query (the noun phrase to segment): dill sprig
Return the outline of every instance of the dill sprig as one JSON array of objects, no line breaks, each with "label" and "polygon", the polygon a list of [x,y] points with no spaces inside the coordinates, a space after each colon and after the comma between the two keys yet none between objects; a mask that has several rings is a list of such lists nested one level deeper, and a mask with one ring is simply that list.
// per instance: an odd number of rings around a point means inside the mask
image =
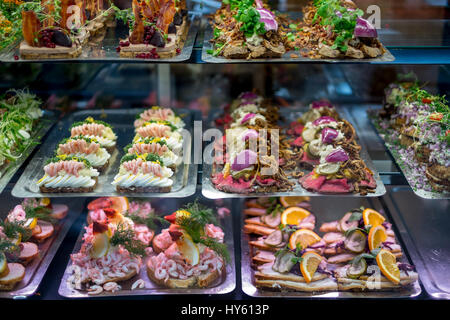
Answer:
[{"label": "dill sprig", "polygon": [[31,237],[32,233],[33,232],[29,229],[24,227],[24,221],[11,221],[7,220],[1,221],[0,219],[0,225],[3,229],[3,233],[8,237],[6,238],[12,239],[17,238],[20,233],[21,235],[21,239],[22,241],[26,241]]},{"label": "dill sprig", "polygon": [[51,210],[45,207],[41,206],[34,207],[30,206],[25,206],[27,207],[24,207],[27,219],[36,218],[40,220],[47,221],[53,224],[56,220],[56,219],[50,216]]},{"label": "dill sprig", "polygon": [[144,243],[139,240],[135,239],[135,232],[131,229],[126,227],[123,223],[119,223],[116,230],[110,240],[111,245],[116,246],[122,245],[131,255],[136,256],[145,256],[146,254],[145,250],[146,246]]},{"label": "dill sprig", "polygon": [[167,221],[162,217],[158,216],[153,213],[150,213],[147,217],[143,217],[136,214],[138,213],[126,213],[125,216],[131,219],[134,223],[144,225],[146,225],[149,229],[154,230],[157,228],[157,224],[159,224],[163,226],[166,226],[170,223]]},{"label": "dill sprig", "polygon": [[0,252],[8,253],[17,254],[20,252],[20,247],[7,240],[0,240]]},{"label": "dill sprig", "polygon": [[226,244],[220,242],[215,239],[205,235],[205,228],[206,224],[211,223],[215,224],[217,220],[213,212],[213,210],[195,201],[195,202],[186,205],[183,209],[191,213],[189,216],[183,215],[177,219],[177,223],[184,231],[190,235],[194,243],[200,243],[211,249],[221,256],[227,263],[230,259]]}]

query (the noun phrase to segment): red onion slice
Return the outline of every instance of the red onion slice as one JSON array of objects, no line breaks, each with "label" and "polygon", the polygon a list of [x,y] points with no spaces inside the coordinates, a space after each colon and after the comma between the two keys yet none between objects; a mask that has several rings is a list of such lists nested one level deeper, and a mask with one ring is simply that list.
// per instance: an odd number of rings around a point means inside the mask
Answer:
[{"label": "red onion slice", "polygon": [[356,21],[356,25],[354,31],[354,35],[357,37],[376,38],[377,36],[377,29],[366,20],[362,18],[358,17]]},{"label": "red onion slice", "polygon": [[327,155],[325,159],[326,161],[331,163],[340,162],[344,162],[348,160],[349,158],[346,152],[342,149],[338,149],[334,151]]},{"label": "red onion slice", "polygon": [[245,115],[241,121],[241,124],[243,124],[247,122],[251,119],[255,117],[257,115],[253,113],[249,113]]},{"label": "red onion slice", "polygon": [[317,109],[323,107],[334,108],[332,104],[329,101],[325,100],[320,100],[318,101],[314,101],[311,103],[311,107],[314,109]]},{"label": "red onion slice", "polygon": [[234,171],[240,171],[245,169],[256,163],[257,157],[257,153],[251,150],[244,150],[238,154],[235,158],[230,168]]},{"label": "red onion slice", "polygon": [[333,122],[338,122],[335,119],[329,116],[322,116],[313,122],[314,127],[315,126],[318,126],[324,124],[332,123]]},{"label": "red onion slice", "polygon": [[322,142],[327,144],[331,143],[337,138],[339,133],[338,132],[337,130],[330,128],[327,127],[322,130]]},{"label": "red onion slice", "polygon": [[248,129],[242,137],[242,140],[245,141],[249,139],[254,139],[258,138],[258,133],[257,131],[253,129],[249,129],[249,131]]}]

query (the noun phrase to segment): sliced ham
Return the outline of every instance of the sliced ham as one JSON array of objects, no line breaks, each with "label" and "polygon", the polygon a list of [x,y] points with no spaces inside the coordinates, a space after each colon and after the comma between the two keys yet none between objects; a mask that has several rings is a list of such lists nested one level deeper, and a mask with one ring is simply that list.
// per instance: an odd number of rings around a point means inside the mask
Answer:
[{"label": "sliced ham", "polygon": [[323,240],[328,244],[337,242],[345,240],[345,235],[339,232],[328,232],[323,236]]},{"label": "sliced ham", "polygon": [[258,216],[256,217],[252,217],[244,220],[245,224],[251,224],[263,226],[267,226],[266,224],[262,222],[260,217]]},{"label": "sliced ham", "polygon": [[25,267],[19,263],[8,263],[9,272],[6,276],[0,277],[0,285],[10,285],[10,284],[19,282],[24,278],[25,274]]},{"label": "sliced ham", "polygon": [[67,205],[63,204],[53,204],[52,206],[52,210],[51,217],[55,218],[56,219],[61,220],[65,218],[67,214],[69,209]]},{"label": "sliced ham", "polygon": [[256,199],[254,199],[246,201],[245,205],[249,208],[254,208],[263,209],[265,210],[263,206],[262,205],[258,203]]},{"label": "sliced ham", "polygon": [[356,255],[357,254],[349,253],[343,253],[331,257],[327,259],[328,263],[333,264],[344,263],[352,260]]},{"label": "sliced ham", "polygon": [[34,243],[30,242],[23,242],[19,245],[21,246],[21,250],[19,255],[19,259],[23,264],[27,264],[36,257],[38,256],[39,252],[38,246]]},{"label": "sliced ham", "polygon": [[300,222],[298,226],[302,229],[308,229],[313,230],[315,227],[316,218],[315,217],[313,214],[311,214],[302,220]]},{"label": "sliced ham", "polygon": [[265,236],[270,234],[275,230],[272,228],[266,227],[253,224],[248,224],[244,225],[244,232],[247,233],[251,234],[251,233]]},{"label": "sliced ham", "polygon": [[32,230],[32,236],[33,236],[37,234],[41,233],[42,230],[40,225],[38,223]]},{"label": "sliced ham", "polygon": [[257,208],[254,207],[250,208],[244,209],[244,213],[245,215],[254,216],[262,216],[266,214],[267,214],[266,209],[264,208]]},{"label": "sliced ham", "polygon": [[54,228],[52,224],[50,222],[44,221],[39,220],[38,223],[41,229],[41,232],[32,237],[38,241],[42,241],[52,236],[53,232],[54,232]]},{"label": "sliced ham", "polygon": [[339,221],[333,221],[331,222],[323,223],[319,230],[322,232],[334,232],[339,231],[338,227],[339,225]]}]

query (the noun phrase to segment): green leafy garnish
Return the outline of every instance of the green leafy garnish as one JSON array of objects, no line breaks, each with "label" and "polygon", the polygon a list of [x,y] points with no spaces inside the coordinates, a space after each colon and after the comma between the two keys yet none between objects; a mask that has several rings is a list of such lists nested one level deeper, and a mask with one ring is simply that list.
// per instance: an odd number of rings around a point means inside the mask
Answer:
[{"label": "green leafy garnish", "polygon": [[19,234],[21,235],[21,239],[22,241],[26,241],[31,237],[32,233],[33,232],[29,229],[24,227],[24,221],[11,221],[7,220],[1,221],[0,219],[0,225],[3,229],[3,233],[8,237],[6,238],[13,239],[18,238]]},{"label": "green leafy garnish", "polygon": [[35,218],[40,220],[47,221],[51,223],[53,223],[57,220],[55,218],[51,217],[51,211],[49,208],[41,206],[34,207],[32,206],[25,206],[24,209],[26,214],[26,218],[29,219]]},{"label": "green leafy garnish", "polygon": [[120,163],[122,164],[125,162],[131,161],[139,158],[143,159],[145,161],[154,162],[160,164],[161,166],[165,166],[164,165],[163,161],[158,155],[149,153],[149,154],[144,155],[130,154],[123,156]]},{"label": "green leafy garnish", "polygon": [[135,239],[135,233],[133,229],[126,227],[123,223],[119,223],[113,235],[110,240],[110,244],[114,246],[118,246],[120,245],[124,247],[131,255],[136,256],[146,256],[146,245],[139,240]]}]

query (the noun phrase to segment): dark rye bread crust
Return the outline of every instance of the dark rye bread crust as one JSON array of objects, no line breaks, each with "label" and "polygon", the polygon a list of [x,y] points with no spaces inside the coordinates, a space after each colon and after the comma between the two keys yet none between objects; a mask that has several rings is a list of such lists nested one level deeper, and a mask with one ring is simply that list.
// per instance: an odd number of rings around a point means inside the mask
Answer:
[{"label": "dark rye bread crust", "polygon": [[95,165],[93,168],[100,172],[100,173],[105,171],[109,165],[110,162],[109,159],[108,159],[103,166],[99,167],[95,167]]},{"label": "dark rye bread crust", "polygon": [[111,155],[113,154],[113,153],[116,149],[116,145],[109,147],[103,146],[103,148],[105,148],[107,152]]},{"label": "dark rye bread crust", "polygon": [[116,188],[117,192],[122,193],[130,193],[128,192],[135,193],[166,193],[170,192],[172,187],[171,186],[167,187],[137,187],[133,186],[129,187],[124,187],[116,186]]},{"label": "dark rye bread crust", "polygon": [[96,187],[98,182],[98,178],[96,177],[95,177],[95,184],[91,187],[85,187],[73,188],[69,187],[55,188],[49,188],[44,186],[40,186],[40,192],[43,193],[85,193],[92,192]]}]

